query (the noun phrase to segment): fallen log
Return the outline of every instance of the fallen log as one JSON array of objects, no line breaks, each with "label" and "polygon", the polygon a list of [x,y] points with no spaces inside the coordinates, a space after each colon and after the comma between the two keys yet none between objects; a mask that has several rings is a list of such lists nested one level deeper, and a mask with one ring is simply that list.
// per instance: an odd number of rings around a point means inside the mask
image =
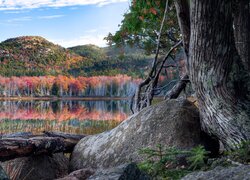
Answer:
[{"label": "fallen log", "polygon": [[83,138],[87,136],[87,135],[72,134],[60,132],[48,131],[43,131],[43,133],[41,134],[33,134],[30,132],[19,132],[15,133],[7,134],[0,135],[0,139],[13,138],[24,138],[41,137],[59,137],[65,139],[76,140],[78,141]]},{"label": "fallen log", "polygon": [[87,135],[71,134],[59,132],[49,131],[44,131],[43,134],[49,137],[60,137],[66,139],[70,139],[79,141],[81,139],[87,136]]},{"label": "fallen log", "polygon": [[4,135],[1,136],[0,143],[0,161],[5,161],[16,158],[21,157],[33,155],[47,154],[60,153],[58,152],[70,153],[73,151],[74,147],[78,142],[81,139],[87,135],[77,135],[58,132],[45,132],[42,134],[38,135],[34,135],[31,133],[19,133]]},{"label": "fallen log", "polygon": [[64,152],[65,148],[64,142],[62,138],[42,137],[36,137],[34,138],[27,139],[19,138],[11,138],[1,139],[0,142],[0,161],[4,161],[12,159],[19,157],[29,156],[31,155],[50,154],[60,152]]},{"label": "fallen log", "polygon": [[7,138],[19,138],[17,137],[27,138],[34,137],[34,135],[30,132],[18,132],[16,133],[6,134],[0,135],[0,139]]},{"label": "fallen log", "polygon": [[43,134],[49,137],[58,137],[63,138],[64,143],[65,147],[64,153],[65,152],[69,152],[69,153],[73,151],[74,147],[82,138],[86,137],[86,135],[71,134],[59,132],[45,131],[44,130]]}]

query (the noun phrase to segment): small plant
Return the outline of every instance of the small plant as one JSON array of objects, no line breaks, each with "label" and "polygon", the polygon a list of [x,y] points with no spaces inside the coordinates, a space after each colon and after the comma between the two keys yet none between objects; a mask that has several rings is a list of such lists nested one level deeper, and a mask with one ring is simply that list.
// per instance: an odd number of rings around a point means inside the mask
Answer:
[{"label": "small plant", "polygon": [[245,164],[249,164],[250,162],[250,141],[246,141],[242,142],[239,148],[235,150],[227,152],[226,153],[231,160],[239,162]]},{"label": "small plant", "polygon": [[190,150],[181,150],[174,147],[169,148],[165,148],[161,145],[157,145],[155,149],[149,148],[141,149],[139,152],[144,155],[146,155],[146,160],[139,164],[139,168],[144,171],[145,171],[153,177],[157,179],[168,179],[175,180],[180,179],[187,174],[193,171],[200,170],[205,170],[212,169],[219,165],[220,166],[225,166],[225,167],[233,165],[244,164],[250,164],[250,141],[243,142],[238,149],[231,151],[225,152],[224,155],[218,158],[208,159],[209,152],[205,150],[204,146],[199,146],[195,147]]},{"label": "small plant", "polygon": [[174,147],[169,148],[165,148],[160,145],[160,144],[156,146],[156,149],[152,149],[148,148],[142,149],[139,152],[144,155],[146,155],[146,160],[138,165],[143,170],[150,174],[151,176],[163,179],[179,179],[189,173],[193,170],[200,169],[204,166],[205,166],[205,160],[207,157],[208,152],[201,146],[199,146],[188,151],[186,150],[181,150]]},{"label": "small plant", "polygon": [[205,161],[207,159],[208,155],[208,151],[205,150],[203,146],[196,146],[198,147],[194,147],[189,153],[189,157],[187,159],[190,164],[190,166],[189,166],[191,170],[194,170],[201,169],[201,168],[206,166]]}]

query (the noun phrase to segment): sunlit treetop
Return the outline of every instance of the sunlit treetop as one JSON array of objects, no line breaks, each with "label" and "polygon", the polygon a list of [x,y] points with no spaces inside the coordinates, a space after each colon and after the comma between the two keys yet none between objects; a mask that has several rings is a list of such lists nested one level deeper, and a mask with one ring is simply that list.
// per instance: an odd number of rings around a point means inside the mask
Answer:
[{"label": "sunlit treetop", "polygon": [[[128,13],[124,14],[124,18],[119,26],[121,28],[114,34],[109,33],[105,39],[108,41],[109,45],[115,45],[119,46],[127,44],[131,45],[137,45],[142,48],[146,50],[147,52],[151,52],[156,48],[157,38],[159,34],[160,27],[163,17],[166,4],[166,0],[156,0],[158,1],[150,0],[133,0],[131,4]],[[173,1],[168,1],[168,6],[166,19],[164,25],[161,36],[161,47],[167,47],[175,41],[180,38],[179,35],[180,35]]]}]

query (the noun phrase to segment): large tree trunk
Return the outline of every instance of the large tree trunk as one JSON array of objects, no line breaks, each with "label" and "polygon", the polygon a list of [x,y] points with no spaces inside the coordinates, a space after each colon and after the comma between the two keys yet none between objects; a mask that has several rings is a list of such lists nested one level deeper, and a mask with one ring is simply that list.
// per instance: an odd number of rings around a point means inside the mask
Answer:
[{"label": "large tree trunk", "polygon": [[242,61],[243,61],[244,65],[249,72],[250,68],[250,4],[249,0],[239,0],[235,2],[234,7],[234,31],[236,47],[240,56]]},{"label": "large tree trunk", "polygon": [[198,99],[200,111],[202,118],[202,124],[204,129],[211,134],[216,135],[227,148],[235,148],[243,140],[250,140],[250,119],[249,90],[246,81],[249,81],[249,77],[245,73],[235,46],[233,30],[232,5],[233,0],[191,0],[191,37],[189,54],[190,69],[189,67],[190,78]]}]

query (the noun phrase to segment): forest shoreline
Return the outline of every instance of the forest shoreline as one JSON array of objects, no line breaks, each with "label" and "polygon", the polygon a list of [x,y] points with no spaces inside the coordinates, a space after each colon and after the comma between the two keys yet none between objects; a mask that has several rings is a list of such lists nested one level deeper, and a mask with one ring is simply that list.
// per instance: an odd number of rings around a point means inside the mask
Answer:
[{"label": "forest shoreline", "polygon": [[35,97],[24,96],[22,97],[17,96],[5,97],[1,96],[0,99],[0,101],[31,101],[35,100],[39,101],[42,100],[49,101],[54,100],[52,101],[61,100],[83,100],[81,101],[89,100],[87,101],[91,100],[95,101],[102,100],[128,100],[132,98],[130,97],[117,97],[99,96],[90,96],[72,97],[59,97],[53,96]]}]

